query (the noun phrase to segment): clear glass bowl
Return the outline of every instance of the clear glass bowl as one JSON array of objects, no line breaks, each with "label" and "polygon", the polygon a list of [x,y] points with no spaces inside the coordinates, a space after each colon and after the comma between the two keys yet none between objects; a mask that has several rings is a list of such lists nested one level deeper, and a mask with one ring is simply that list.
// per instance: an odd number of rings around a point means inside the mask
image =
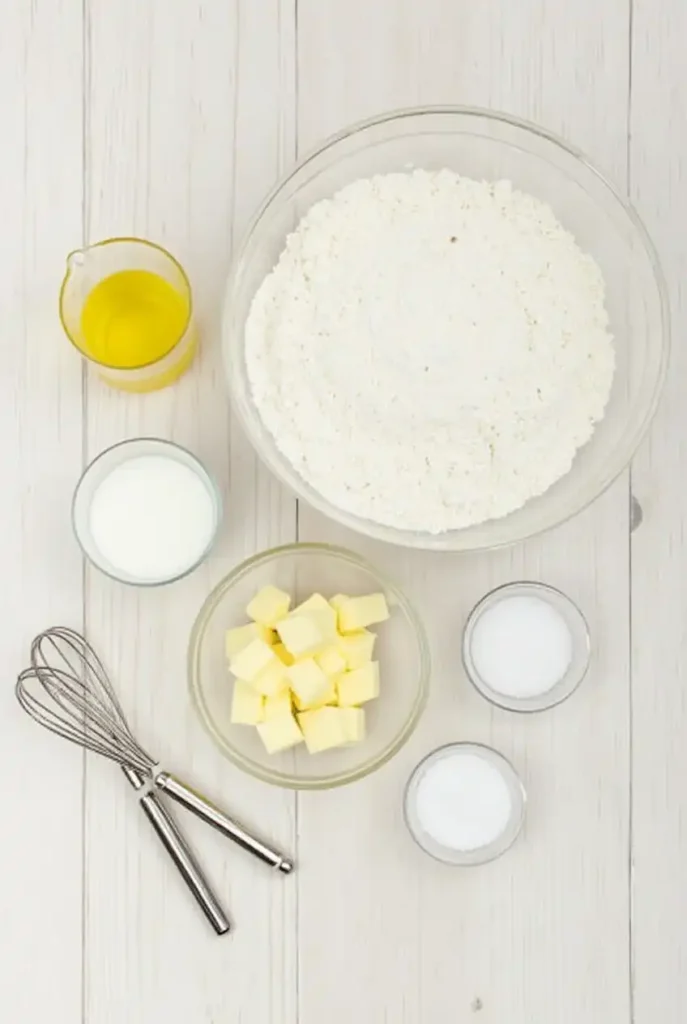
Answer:
[{"label": "clear glass bowl", "polygon": [[[437,860],[456,866],[474,866],[487,863],[499,857],[511,847],[520,833],[525,819],[526,791],[514,767],[505,757],[495,750],[482,744],[461,742],[446,745],[432,752],[419,763],[409,779],[404,796],[404,817],[411,835],[421,849]],[[428,771],[441,760],[462,755],[481,758],[500,774],[507,788],[511,804],[508,822],[502,832],[488,844],[470,849],[462,850],[444,845],[424,829],[417,808],[417,800],[419,787]]]},{"label": "clear glass bowl", "polygon": [[[226,364],[234,406],[254,447],[277,477],[316,509],[352,529],[377,539],[411,547],[447,550],[476,550],[514,543],[561,523],[591,503],[627,467],[656,409],[667,366],[669,347],[669,315],[665,287],[655,250],[636,212],[578,150],[537,126],[498,113],[460,107],[438,107],[398,111],[360,123],[331,138],[303,160],[273,190],[254,219],[233,266],[227,286],[223,332]],[[279,257],[287,237],[310,206],[354,180],[375,174],[406,169],[410,166],[432,169],[450,168],[475,179],[509,179],[517,187],[550,204],[560,221],[598,262],[606,278],[608,310],[616,345],[616,374],[607,413],[587,445],[579,452],[570,472],[547,491],[508,516],[440,535],[400,530],[369,521],[336,508],[307,484],[278,450],[252,402],[244,357],[244,328],[254,294]]]},{"label": "clear glass bowl", "polygon": [[[554,587],[535,581],[523,581],[503,585],[486,594],[472,610],[465,625],[462,644],[462,659],[468,678],[477,691],[491,703],[503,709],[516,712],[535,712],[549,709],[563,702],[575,692],[586,675],[589,665],[591,644],[588,624],[582,612],[569,597]],[[522,697],[505,694],[495,689],[480,674],[472,655],[472,636],[481,617],[501,601],[513,597],[527,597],[536,598],[549,604],[564,620],[570,632],[572,647],[572,658],[564,676],[548,689],[540,693]],[[503,651],[504,658],[508,658],[508,651]]]},{"label": "clear glass bowl", "polygon": [[[344,549],[322,544],[293,544],[267,551],[239,565],[212,591],[200,611],[191,634],[189,650],[189,682],[194,705],[206,730],[225,756],[251,774],[267,782],[295,789],[323,789],[349,783],[373,772],[396,754],[413,732],[427,699],[430,665],[429,647],[421,621],[403,593],[360,557]],[[312,755],[302,745],[272,756],[267,753],[254,727],[230,723],[232,681],[228,671],[224,638],[227,629],[246,623],[246,606],[260,588],[271,583],[289,592],[296,604],[318,591],[328,597],[340,592],[355,595],[384,591],[391,610],[391,619],[374,629],[377,635],[375,657],[380,663],[380,697],[366,705],[367,736],[361,743]]]},{"label": "clear glass bowl", "polygon": [[[166,585],[182,578],[194,571],[205,559],[214,545],[222,518],[222,501],[220,492],[213,478],[197,457],[176,443],[159,438],[142,437],[119,442],[104,450],[89,463],[77,484],[72,501],[72,524],[75,536],[84,554],[90,563],[110,578],[132,586],[151,587]],[[181,567],[173,575],[156,578],[134,576],[111,564],[99,548],[91,532],[90,519],[91,505],[95,492],[106,477],[120,465],[130,460],[148,456],[156,456],[175,460],[193,471],[205,487],[212,501],[214,512],[212,528],[207,544],[193,561]]]}]

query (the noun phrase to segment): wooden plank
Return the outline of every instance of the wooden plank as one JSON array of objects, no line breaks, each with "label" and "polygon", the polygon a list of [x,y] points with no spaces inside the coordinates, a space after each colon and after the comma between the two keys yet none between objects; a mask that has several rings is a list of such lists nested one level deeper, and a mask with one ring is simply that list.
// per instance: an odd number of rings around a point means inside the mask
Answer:
[{"label": "wooden plank", "polygon": [[12,0],[0,10],[0,134],[4,142],[0,171],[0,192],[3,197],[3,242],[0,251],[0,307],[2,317],[0,395],[0,458],[3,468],[3,497],[0,506],[0,552],[3,568],[1,654],[6,676],[0,700],[0,795],[4,824],[0,863],[0,910],[4,937],[0,967],[0,999],[4,1018],[19,1022],[49,1019],[56,1024],[74,1024],[81,1014],[82,760],[76,750],[41,731],[22,716],[13,696],[13,677],[28,661],[28,644],[36,632],[57,620],[79,626],[82,614],[81,561],[70,527],[70,497],[80,470],[82,434],[81,366],[61,332],[55,310],[66,253],[81,242],[82,22],[80,6],[64,0],[26,3]]},{"label": "wooden plank", "polygon": [[[152,2],[91,0],[88,9],[89,82],[89,235],[92,240],[116,233],[138,233],[168,245],[183,262],[192,280],[203,339],[202,356],[188,376],[166,392],[136,397],[115,394],[94,379],[89,382],[89,455],[120,438],[144,433],[171,437],[199,454],[220,482],[227,505],[222,538],[210,562],[190,578],[166,589],[138,593],[89,572],[87,609],[90,634],[108,664],[136,732],[168,764],[287,849],[295,848],[294,799],[291,793],[268,789],[233,770],[212,746],[194,717],[187,694],[186,649],[190,627],[205,595],[230,566],[257,548],[294,538],[295,505],[263,471],[232,424],[220,351],[219,318],[232,241],[279,172],[293,142],[293,10],[290,3],[214,2],[210,0],[156,0]],[[152,836],[116,770],[89,762],[87,798],[87,1016],[100,1024],[139,1024],[166,1019],[205,1022],[249,1020],[262,1024],[291,1024],[295,1016],[295,884],[272,874],[218,835],[181,812],[178,817],[233,917],[235,937],[218,940],[211,933]]]},{"label": "wooden plank", "polygon": [[[301,507],[300,538],[338,540],[366,553],[408,588],[428,625],[435,665],[429,708],[408,747],[379,774],[346,790],[299,797],[299,830],[310,868],[299,876],[301,1024],[320,1022],[475,1020],[516,1024],[627,1021],[630,1013],[628,831],[629,827],[628,484],[626,477],[587,512],[551,534],[510,551],[461,557],[402,552],[356,538]],[[535,0],[519,4],[338,2],[302,0],[299,6],[299,146],[306,147],[353,120],[390,107],[427,102],[458,102],[505,108],[570,136],[623,184],[626,170],[628,11],[625,3],[563,5]],[[596,652],[591,674],[577,697],[556,711],[524,719],[493,711],[469,691],[459,665],[458,630],[473,603],[493,584],[523,577],[536,577],[559,586],[580,602],[593,627]],[[501,862],[470,872],[444,868],[419,855],[405,834],[400,811],[404,781],[420,756],[445,741],[470,738],[490,742],[514,760],[531,795],[525,839]]]},{"label": "wooden plank", "polygon": [[687,655],[684,614],[687,603],[685,520],[687,516],[684,392],[687,381],[687,358],[683,338],[687,324],[687,258],[685,181],[687,177],[687,81],[684,70],[684,41],[687,30],[687,11],[677,0],[658,5],[642,0],[634,0],[631,142],[631,195],[656,242],[668,281],[673,317],[673,351],[665,396],[648,443],[643,446],[633,466],[633,489],[644,510],[644,522],[632,539],[633,803],[633,941],[636,1024],[684,1019],[687,1008],[687,858],[687,797],[684,784],[687,771]]}]

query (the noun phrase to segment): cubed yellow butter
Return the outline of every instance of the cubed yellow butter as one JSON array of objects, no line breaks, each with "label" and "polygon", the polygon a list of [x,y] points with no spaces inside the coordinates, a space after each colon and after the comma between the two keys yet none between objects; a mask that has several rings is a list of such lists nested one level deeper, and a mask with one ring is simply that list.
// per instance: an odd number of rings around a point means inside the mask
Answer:
[{"label": "cubed yellow butter", "polygon": [[290,748],[302,742],[304,737],[297,721],[293,714],[289,712],[272,718],[257,725],[257,731],[268,753],[276,753]]},{"label": "cubed yellow butter", "polygon": [[331,681],[312,658],[307,658],[285,669],[289,684],[294,696],[294,701],[303,708],[311,707],[315,704],[331,690]]},{"label": "cubed yellow butter", "polygon": [[299,713],[297,717],[304,736],[308,751],[312,754],[344,745],[348,743],[348,732],[345,714],[341,708],[327,706],[314,710],[310,710]]},{"label": "cubed yellow butter", "polygon": [[330,628],[327,621],[322,618],[323,613],[319,611],[308,611],[304,613],[290,616],[278,623],[276,629],[281,641],[289,653],[296,659],[307,656],[327,645],[333,636],[333,632]]},{"label": "cubed yellow butter", "polygon": [[234,684],[231,712],[231,723],[238,724],[255,725],[263,721],[264,714],[263,699],[261,695],[257,693],[251,684],[237,679]]},{"label": "cubed yellow butter", "polygon": [[287,614],[291,603],[291,598],[289,594],[272,585],[267,585],[258,592],[248,605],[246,610],[249,617],[258,623],[268,627],[272,627]]},{"label": "cubed yellow butter", "polygon": [[342,633],[350,633],[364,628],[370,625],[386,621],[390,616],[386,599],[383,593],[378,593],[350,599],[343,602],[338,611],[338,624]]},{"label": "cubed yellow butter", "polygon": [[334,705],[338,703],[338,692],[336,682],[336,677],[327,676],[328,684],[327,689],[319,693],[317,697],[308,701],[304,702],[292,691],[293,702],[298,711],[303,711],[318,708],[327,705]]},{"label": "cubed yellow butter", "polygon": [[288,692],[289,686],[289,682],[286,675],[286,667],[276,656],[273,662],[272,662],[256,676],[251,680],[251,684],[257,692],[266,697],[274,697],[284,692]]},{"label": "cubed yellow butter", "polygon": [[288,652],[283,643],[276,643],[273,647],[274,652],[284,665],[289,666],[294,663],[294,657]]},{"label": "cubed yellow butter", "polygon": [[311,597],[296,607],[291,614],[293,617],[314,612],[318,613],[318,619],[323,626],[326,625],[327,631],[333,634],[337,631],[337,612],[323,596],[318,593],[314,593]]},{"label": "cubed yellow butter", "polygon": [[329,603],[336,615],[337,629],[340,633],[339,612],[341,607],[350,599],[348,595],[339,593],[330,598]]},{"label": "cubed yellow butter", "polygon": [[292,713],[291,698],[290,691],[287,689],[274,696],[266,697],[264,701],[263,710],[263,720],[266,721],[279,716],[288,715]]},{"label": "cubed yellow butter", "polygon": [[251,682],[262,672],[271,665],[282,665],[271,647],[259,638],[252,641],[233,658],[230,663],[230,671],[237,677],[245,681]]},{"label": "cubed yellow butter", "polygon": [[365,737],[365,712],[363,708],[353,707],[344,707],[338,709],[341,711],[344,728],[347,738],[347,743],[352,744],[361,742]]},{"label": "cubed yellow butter", "polygon": [[339,677],[337,682],[338,702],[342,707],[359,705],[378,697],[380,687],[379,662],[370,662],[361,668],[345,673]]},{"label": "cubed yellow butter", "polygon": [[345,661],[347,670],[359,669],[372,660],[376,638],[375,634],[366,630],[361,630],[341,637],[338,642],[338,647]]},{"label": "cubed yellow butter", "polygon": [[230,660],[238,654],[255,639],[262,639],[269,645],[274,637],[273,630],[254,622],[243,626],[228,630],[225,635],[225,647],[227,656]]},{"label": "cubed yellow butter", "polygon": [[298,614],[304,611],[313,610],[322,610],[330,608],[330,603],[320,594],[315,591],[312,595],[298,605],[294,607],[292,614]]},{"label": "cubed yellow butter", "polygon": [[347,666],[346,660],[340,650],[336,645],[330,645],[314,656],[315,660],[322,670],[329,676],[337,676],[346,670]]}]

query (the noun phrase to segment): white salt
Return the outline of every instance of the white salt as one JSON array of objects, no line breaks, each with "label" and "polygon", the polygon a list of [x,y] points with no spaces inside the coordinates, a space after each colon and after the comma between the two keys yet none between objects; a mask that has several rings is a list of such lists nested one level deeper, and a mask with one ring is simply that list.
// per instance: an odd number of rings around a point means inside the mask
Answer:
[{"label": "white salt", "polygon": [[472,632],[470,643],[470,653],[475,670],[481,679],[494,691],[513,698],[526,698],[540,695],[548,691],[564,677],[572,661],[573,641],[570,630],[563,616],[548,602],[533,596],[513,596],[499,601],[479,615]]},{"label": "white salt", "polygon": [[512,801],[508,786],[498,769],[477,754],[454,752],[429,765],[418,783],[415,797],[417,819],[423,831],[444,848],[460,851],[472,851],[488,846],[500,837],[508,826],[512,812]]},{"label": "white salt", "polygon": [[191,467],[174,458],[152,455],[135,457],[120,464],[105,477],[95,490],[90,507],[89,524],[92,540],[103,558],[116,573],[143,582],[151,582],[169,580],[189,570],[201,559],[212,539],[216,523],[215,501],[206,484]]}]

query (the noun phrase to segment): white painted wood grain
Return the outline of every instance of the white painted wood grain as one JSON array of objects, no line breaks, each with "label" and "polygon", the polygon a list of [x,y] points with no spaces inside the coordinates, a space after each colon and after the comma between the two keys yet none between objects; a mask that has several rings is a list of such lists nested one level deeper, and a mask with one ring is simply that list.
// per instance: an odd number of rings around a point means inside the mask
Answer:
[{"label": "white painted wood grain", "polygon": [[[586,514],[540,540],[503,553],[463,557],[403,553],[355,538],[301,507],[300,537],[342,540],[388,568],[416,600],[429,628],[435,663],[429,709],[408,748],[375,777],[340,792],[299,796],[299,827],[305,865],[299,877],[300,1024],[354,1020],[424,1022],[473,1019],[489,1024],[605,1024],[630,1018],[629,909],[628,486],[625,478]],[[588,148],[591,157],[625,183],[629,12],[624,4],[530,2],[517,4],[344,2],[328,5],[302,0],[299,6],[299,144],[304,147],[356,118],[403,104],[454,101],[501,107],[543,122]],[[473,602],[492,585],[523,576],[545,579],[578,599],[592,623],[596,644],[595,664],[583,690],[567,705],[549,714],[523,719],[492,711],[469,691],[459,665],[458,630]],[[457,738],[487,740],[512,757],[524,777],[531,799],[525,839],[503,861],[473,872],[452,871],[420,857],[405,836],[400,810],[404,781],[418,757],[443,742]],[[340,959],[322,936],[335,936],[354,984],[340,985]]]},{"label": "white painted wood grain", "polygon": [[687,84],[683,45],[687,32],[687,10],[676,0],[659,5],[635,0],[631,132],[631,194],[655,239],[668,280],[673,316],[673,351],[665,397],[649,440],[633,463],[633,488],[644,510],[644,523],[632,539],[633,783],[633,938],[636,1024],[684,1020],[687,1015],[687,661],[686,631],[687,591],[685,522],[687,518],[685,388],[687,384],[687,357],[684,340],[687,323],[687,197]]},{"label": "white painted wood grain", "polygon": [[[135,730],[169,765],[286,849],[295,848],[294,795],[253,783],[221,759],[196,723],[187,694],[186,651],[190,627],[204,597],[229,567],[257,549],[295,536],[295,505],[264,472],[229,420],[227,393],[219,347],[219,314],[233,238],[293,153],[294,11],[290,3],[212,2],[208,0],[158,0],[154,2],[91,0],[88,7],[88,234],[92,240],[114,233],[137,233],[166,244],[183,261],[191,277],[203,339],[202,356],[189,376],[167,392],[139,397],[116,395],[91,378],[88,391],[89,454],[120,438],[145,433],[171,437],[195,451],[217,476],[227,504],[222,540],[211,562],[189,579],[163,590],[137,594],[90,573],[86,584],[89,633],[111,669]],[[140,1024],[171,1019],[204,1023],[246,1020],[259,1024],[289,1024],[296,1019],[295,958],[296,918],[294,881],[278,877],[186,814],[180,819],[232,916],[236,936],[218,939],[211,934],[150,833],[121,779],[109,766],[88,763],[86,825],[87,945],[86,1014],[94,1024]]]},{"label": "white painted wood grain", "polygon": [[81,763],[79,752],[44,733],[22,716],[13,694],[13,679],[28,660],[28,644],[34,633],[57,620],[80,626],[82,607],[81,562],[70,530],[69,503],[81,460],[81,366],[59,329],[56,315],[57,295],[66,253],[81,241],[81,7],[51,0],[28,4],[13,0],[0,13],[0,103],[2,240],[0,244],[0,452],[4,478],[0,503],[0,557],[3,566],[1,652],[4,678],[0,700],[0,805],[4,814],[0,850],[0,949],[0,1017],[20,1023],[48,1019],[57,1024],[72,1024],[81,1017]]}]

